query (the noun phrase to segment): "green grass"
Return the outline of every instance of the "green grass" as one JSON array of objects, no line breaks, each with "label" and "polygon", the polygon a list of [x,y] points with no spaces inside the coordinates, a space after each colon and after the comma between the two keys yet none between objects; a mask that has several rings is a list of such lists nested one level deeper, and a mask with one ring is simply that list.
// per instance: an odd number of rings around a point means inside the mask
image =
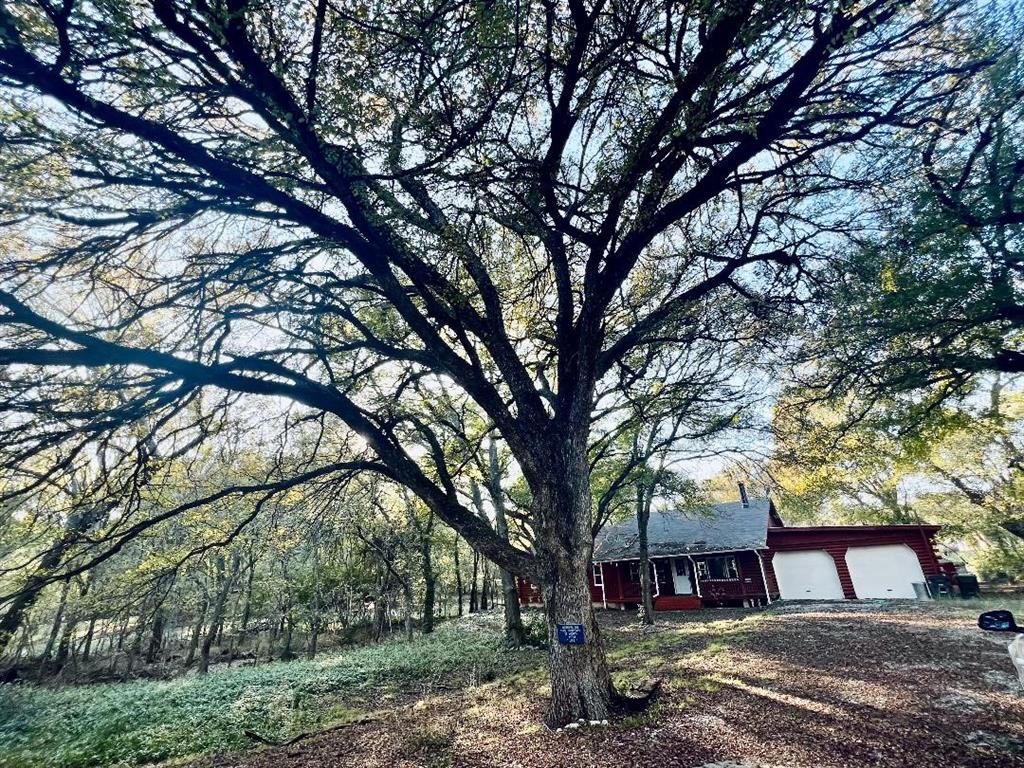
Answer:
[{"label": "green grass", "polygon": [[356,718],[367,700],[379,701],[385,691],[413,687],[427,691],[433,682],[443,680],[447,685],[466,684],[528,660],[521,654],[501,653],[499,632],[493,627],[471,622],[456,622],[442,626],[432,635],[410,643],[398,642],[366,647],[319,659],[218,671],[204,677],[189,677],[172,681],[139,681],[71,687],[57,690],[27,685],[0,686],[0,766],[6,768],[67,767],[140,764],[253,746],[242,731],[249,729],[269,739],[285,739],[297,733]]}]

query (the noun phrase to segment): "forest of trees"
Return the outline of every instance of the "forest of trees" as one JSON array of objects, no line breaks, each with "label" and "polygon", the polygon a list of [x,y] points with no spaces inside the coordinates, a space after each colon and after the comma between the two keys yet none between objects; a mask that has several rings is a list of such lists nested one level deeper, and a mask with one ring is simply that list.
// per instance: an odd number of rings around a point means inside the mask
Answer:
[{"label": "forest of trees", "polygon": [[[318,651],[432,631],[434,620],[500,608],[503,587],[498,570],[391,487],[352,488],[341,503],[300,494],[268,503],[252,521],[244,524],[255,510],[244,500],[198,509],[131,541],[117,557],[56,584],[26,606],[5,654],[5,665],[22,679],[57,677],[71,682],[144,676],[170,677],[192,670],[204,675],[212,664],[249,663],[315,657]],[[31,553],[43,522],[27,516],[5,529],[5,552]],[[222,460],[210,460],[202,474],[232,472]],[[15,583],[8,571],[4,585]]]},{"label": "forest of trees", "polygon": [[[1020,244],[1024,210],[1020,20],[1013,7],[949,0],[538,2],[258,0],[100,2],[0,1],[0,644],[1,657],[29,674],[166,675],[223,662],[314,655],[321,646],[431,631],[435,618],[501,608],[508,644],[547,643],[551,696],[548,724],[606,719],[619,705],[587,586],[594,535],[608,519],[636,516],[641,529],[653,503],[691,504],[709,498],[708,473],[738,466],[804,518],[939,519],[999,571],[1020,573],[1020,394],[1012,377],[1023,371]],[[544,595],[543,630],[524,625],[512,595],[515,576],[527,577]],[[587,643],[563,646],[554,639],[558,623],[581,624]]]}]

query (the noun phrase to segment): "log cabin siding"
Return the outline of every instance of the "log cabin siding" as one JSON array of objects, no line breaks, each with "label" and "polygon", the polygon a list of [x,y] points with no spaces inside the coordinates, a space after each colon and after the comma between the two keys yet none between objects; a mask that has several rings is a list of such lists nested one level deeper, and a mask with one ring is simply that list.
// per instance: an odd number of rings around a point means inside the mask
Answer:
[{"label": "log cabin siding", "polygon": [[943,573],[935,548],[934,537],[941,528],[937,526],[917,525],[902,526],[827,526],[783,528],[771,527],[768,532],[769,550],[765,557],[766,573],[773,596],[779,593],[778,587],[771,561],[776,552],[818,550],[827,552],[832,558],[846,599],[858,599],[846,560],[846,552],[853,547],[905,544],[916,554],[925,578]]},{"label": "log cabin siding", "polygon": [[[857,597],[846,560],[846,552],[853,547],[905,544],[916,554],[925,578],[943,573],[933,542],[940,527],[924,525],[864,526],[768,527],[766,549],[761,551],[764,568],[764,579],[757,551],[751,550],[678,556],[689,562],[696,563],[712,557],[730,555],[736,558],[738,579],[698,579],[696,573],[692,574],[694,585],[699,581],[699,597],[696,589],[692,595],[675,595],[669,580],[660,580],[660,593],[654,600],[656,610],[684,610],[712,606],[767,602],[765,580],[771,599],[777,599],[779,592],[772,561],[776,552],[818,550],[825,551],[833,558],[845,598],[853,600]],[[592,568],[590,575],[591,596],[594,605],[612,608],[634,608],[640,604],[640,584],[630,579],[630,564],[638,560],[600,563],[603,574],[604,590],[595,582]],[[541,591],[521,577],[518,584],[520,602],[525,605],[541,605]],[[661,557],[651,560],[666,562],[675,558]]]}]

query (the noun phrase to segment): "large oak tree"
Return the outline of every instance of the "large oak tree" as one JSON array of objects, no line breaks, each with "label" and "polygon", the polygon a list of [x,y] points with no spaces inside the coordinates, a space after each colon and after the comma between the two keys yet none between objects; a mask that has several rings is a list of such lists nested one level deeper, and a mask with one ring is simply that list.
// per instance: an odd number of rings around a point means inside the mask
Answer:
[{"label": "large oak tree", "polygon": [[[918,131],[973,69],[957,40],[957,4],[895,1],[518,0],[195,0],[40,0],[0,5],[5,251],[0,280],[6,467],[31,478],[85,456],[145,463],[174,441],[216,438],[212,413],[258,407],[270,414],[287,402],[285,423],[312,423],[358,457],[343,460],[401,482],[488,559],[541,585],[549,624],[553,723],[606,717],[616,699],[586,587],[593,533],[589,456],[600,394],[628,377],[647,346],[692,343],[691,323],[729,294],[756,323],[796,281],[819,236],[839,237],[851,227],[851,151],[888,130]],[[511,544],[469,508],[456,480],[463,466],[431,393],[447,404],[475,409],[508,447],[529,488],[531,548]],[[554,634],[557,623],[582,623],[586,644],[560,646]],[[345,450],[306,472],[327,473]]]}]

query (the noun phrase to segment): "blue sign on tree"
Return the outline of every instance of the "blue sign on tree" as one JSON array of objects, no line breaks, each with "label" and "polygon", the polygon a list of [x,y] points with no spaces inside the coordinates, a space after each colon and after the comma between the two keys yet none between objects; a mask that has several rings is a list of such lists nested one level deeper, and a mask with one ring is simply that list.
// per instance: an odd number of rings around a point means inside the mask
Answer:
[{"label": "blue sign on tree", "polygon": [[557,624],[557,636],[559,644],[585,644],[584,628],[582,624]]}]

